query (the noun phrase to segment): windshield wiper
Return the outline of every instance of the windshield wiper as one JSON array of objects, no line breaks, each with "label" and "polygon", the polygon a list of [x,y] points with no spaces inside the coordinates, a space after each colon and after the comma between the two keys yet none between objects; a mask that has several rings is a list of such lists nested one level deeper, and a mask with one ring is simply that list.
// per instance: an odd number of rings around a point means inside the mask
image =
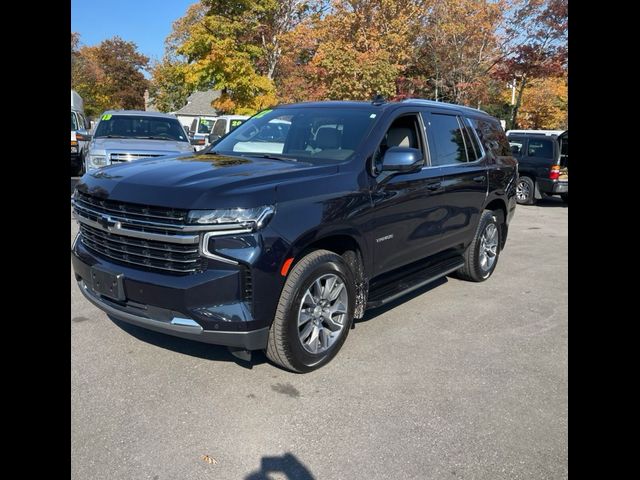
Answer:
[{"label": "windshield wiper", "polygon": [[166,137],[154,136],[137,136],[131,138],[142,139],[148,139],[161,140],[172,141],[172,139]]},{"label": "windshield wiper", "polygon": [[131,138],[129,137],[118,135],[103,135],[105,136],[94,137],[97,138]]},{"label": "windshield wiper", "polygon": [[249,156],[257,157],[261,158],[277,160],[286,161],[290,161],[297,162],[297,159],[288,157],[281,156],[270,154],[249,154]]}]

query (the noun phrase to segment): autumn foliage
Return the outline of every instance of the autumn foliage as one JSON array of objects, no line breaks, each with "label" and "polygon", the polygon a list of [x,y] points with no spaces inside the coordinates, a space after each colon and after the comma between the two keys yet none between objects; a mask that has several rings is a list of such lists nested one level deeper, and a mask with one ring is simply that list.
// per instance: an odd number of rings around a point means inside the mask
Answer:
[{"label": "autumn foliage", "polygon": [[421,97],[481,108],[507,121],[510,127],[534,125],[538,128],[558,128],[566,125],[567,29],[567,0],[202,0],[189,7],[185,15],[174,23],[172,32],[167,39],[164,59],[151,66],[152,78],[150,88],[156,106],[167,112],[181,107],[190,93],[196,90],[219,89],[223,93],[214,106],[226,113],[249,114],[278,103],[331,99],[369,100],[377,93],[391,99]]}]

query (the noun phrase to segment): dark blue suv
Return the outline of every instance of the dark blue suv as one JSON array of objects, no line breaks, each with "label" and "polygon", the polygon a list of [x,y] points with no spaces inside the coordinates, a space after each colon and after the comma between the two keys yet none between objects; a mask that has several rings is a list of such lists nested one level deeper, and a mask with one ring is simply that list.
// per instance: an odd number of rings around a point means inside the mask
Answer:
[{"label": "dark blue suv", "polygon": [[485,281],[495,269],[516,204],[517,163],[498,121],[480,110],[424,100],[396,102],[326,102],[285,105],[262,111],[203,151],[151,159],[109,167],[83,175],[71,200],[80,231],[72,246],[72,260],[78,285],[87,299],[114,318],[171,335],[232,347],[239,354],[262,348],[273,362],[292,371],[307,372],[330,362],[344,342],[354,319],[361,318],[367,308],[378,307],[449,273],[471,281]]}]

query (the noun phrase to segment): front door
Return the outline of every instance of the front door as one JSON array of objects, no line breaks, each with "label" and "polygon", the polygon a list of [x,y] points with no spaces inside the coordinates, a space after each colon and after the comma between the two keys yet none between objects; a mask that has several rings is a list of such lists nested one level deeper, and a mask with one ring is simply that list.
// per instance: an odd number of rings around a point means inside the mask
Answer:
[{"label": "front door", "polygon": [[391,122],[374,156],[374,163],[380,164],[385,150],[393,146],[401,146],[418,148],[423,152],[424,164],[422,169],[413,173],[396,173],[378,172],[372,187],[373,217],[371,233],[371,243],[374,254],[373,276],[384,273],[435,253],[439,248],[439,238],[442,222],[447,212],[441,207],[444,192],[440,170],[429,168],[428,157],[428,149],[424,136],[424,128],[419,113],[401,114]]}]

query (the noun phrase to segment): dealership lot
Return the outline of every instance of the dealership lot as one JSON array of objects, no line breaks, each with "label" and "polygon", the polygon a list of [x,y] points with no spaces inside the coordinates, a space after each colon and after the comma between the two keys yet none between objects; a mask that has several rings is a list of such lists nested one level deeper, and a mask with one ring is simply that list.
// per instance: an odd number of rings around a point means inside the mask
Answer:
[{"label": "dealership lot", "polygon": [[[568,476],[567,418],[568,414],[567,301],[568,207],[554,197],[531,207],[519,206],[511,227],[507,246],[490,281],[475,284],[448,278],[393,303],[389,308],[371,311],[357,324],[337,358],[321,370],[300,376],[273,367],[262,354],[255,354],[251,366],[238,363],[225,349],[175,338],[113,321],[81,296],[71,272],[72,479],[386,479],[395,478],[560,479]],[[78,230],[71,221],[71,239]]]}]

